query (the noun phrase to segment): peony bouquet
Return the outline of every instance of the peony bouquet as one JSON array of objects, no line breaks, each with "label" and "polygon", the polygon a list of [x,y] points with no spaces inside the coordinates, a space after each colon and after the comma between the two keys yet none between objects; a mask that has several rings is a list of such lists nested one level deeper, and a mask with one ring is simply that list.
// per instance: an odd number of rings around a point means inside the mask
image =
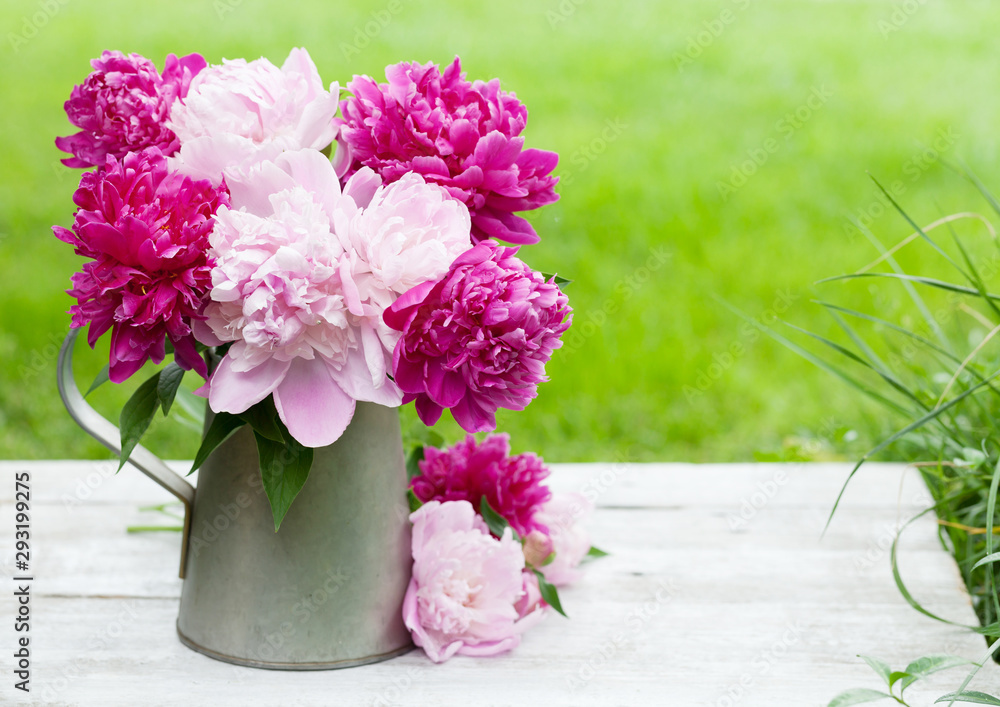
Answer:
[{"label": "peony bouquet", "polygon": [[[125,381],[149,364],[171,360],[140,385],[120,415],[123,465],[159,409],[167,414],[186,372],[194,371],[213,415],[192,471],[238,427],[252,426],[276,530],[310,471],[313,449],[332,444],[346,431],[359,400],[394,407],[414,401],[420,421],[433,426],[446,408],[468,433],[495,430],[497,409],[522,410],[536,395],[548,361],[572,321],[561,279],[534,271],[519,258],[519,246],[538,242],[538,235],[520,213],[554,202],[556,153],[523,147],[528,110],[496,81],[467,81],[457,58],[443,70],[434,64],[401,63],[386,68],[386,83],[355,75],[342,99],[337,82],[325,87],[308,52],[294,48],[280,68],[263,58],[210,65],[199,55],[167,56],[162,73],[145,57],[106,50],[64,106],[78,133],[55,140],[68,167],[83,168],[72,227],[54,227],[55,235],[87,260],[72,279],[72,327],[86,327],[90,346],[110,331],[110,361],[95,383]],[[412,486],[415,570],[405,616],[415,638],[436,661],[456,653],[489,654],[513,646],[519,633],[547,604],[559,608],[554,586],[567,581],[589,546],[569,524],[546,519],[559,509],[540,482],[546,472],[534,456],[510,457],[505,437],[490,437],[479,446],[471,436],[449,451],[428,448]],[[448,568],[456,560],[489,587],[458,587]],[[473,600],[455,593],[481,591]]]}]

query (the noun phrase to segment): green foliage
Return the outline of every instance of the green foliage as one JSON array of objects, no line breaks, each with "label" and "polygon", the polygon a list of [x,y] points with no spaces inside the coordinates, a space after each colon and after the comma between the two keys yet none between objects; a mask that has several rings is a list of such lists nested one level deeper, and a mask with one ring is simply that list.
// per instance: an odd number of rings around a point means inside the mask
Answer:
[{"label": "green foliage", "polygon": [[[909,707],[905,699],[905,690],[920,679],[941,671],[970,664],[978,666],[970,661],[956,656],[944,655],[935,655],[918,658],[912,662],[902,671],[893,671],[887,663],[875,657],[859,655],[883,681],[889,691],[885,692],[866,688],[854,688],[841,693],[828,703],[827,707],[845,707],[890,699],[899,704]],[[937,702],[947,701],[949,698],[956,699],[960,692],[965,697],[978,695],[985,699],[995,700],[998,699],[981,693],[962,692],[961,690],[941,698]],[[1000,700],[993,702],[980,702],[979,704],[1000,704]],[[975,702],[971,698],[963,701]]]},{"label": "green foliage", "polygon": [[[817,277],[856,269],[864,241],[847,222],[861,213],[878,231],[897,228],[878,190],[863,178],[865,169],[879,175],[897,201],[954,211],[961,193],[934,156],[934,142],[951,130],[940,154],[973,156],[994,181],[1000,159],[996,120],[1000,97],[982,87],[994,85],[1000,63],[989,29],[1000,20],[996,3],[927,3],[898,31],[884,37],[878,25],[892,10],[883,3],[805,3],[794,0],[754,0],[696,60],[680,65],[688,45],[722,7],[693,2],[636,0],[624,11],[614,3],[576,3],[572,15],[562,17],[557,0],[478,5],[460,2],[407,3],[365,48],[353,47],[373,8],[360,3],[312,0],[284,4],[193,0],[143,4],[107,0],[66,3],[16,52],[5,30],[0,65],[0,105],[9,106],[0,138],[0,276],[0,458],[101,458],[105,451],[76,428],[63,410],[54,387],[54,360],[44,354],[52,339],[61,340],[69,324],[67,287],[83,261],[50,233],[51,224],[70,225],[79,170],[61,167],[53,139],[74,131],[60,108],[104,48],[143,53],[161,67],[167,53],[201,52],[209,59],[266,56],[279,65],[292,45],[308,47],[326,83],[364,73],[381,78],[384,66],[401,59],[446,62],[459,53],[470,78],[500,78],[530,109],[526,146],[559,151],[560,202],[528,214],[542,240],[519,251],[532,268],[573,278],[567,289],[576,323],[549,366],[538,398],[524,412],[501,412],[499,426],[511,434],[514,451],[539,450],[549,462],[628,460],[734,461],[782,451],[792,437],[811,441],[795,450],[796,457],[848,458],[885,431],[886,419],[817,372],[764,337],[755,337],[708,297],[715,292],[761,321],[776,311],[825,336],[839,329],[807,306]],[[192,459],[200,441],[172,420],[154,419],[144,443],[165,458]],[[770,136],[781,145],[740,189],[724,198],[717,187]],[[823,85],[834,94],[802,127],[780,133],[775,125]],[[0,2],[0,25],[16,35],[39,9],[37,0]],[[104,385],[87,399],[112,420],[136,385]],[[92,356],[78,355],[80,380],[89,381],[107,361],[104,342]],[[838,300],[845,307],[862,310],[872,297],[863,288]],[[850,418],[857,440],[821,432],[829,417],[837,429]],[[437,427],[449,441],[462,433],[447,415]]]},{"label": "green foliage", "polygon": [[[899,537],[916,520],[932,512],[937,516],[941,541],[954,554],[982,627],[971,627],[985,635],[992,655],[1000,635],[1000,553],[994,551],[997,528],[997,497],[1000,492],[1000,393],[994,381],[1000,374],[1000,313],[988,286],[1000,275],[1000,240],[989,218],[968,211],[939,219],[923,229],[890,197],[888,201],[915,232],[889,250],[868,230],[861,228],[883,256],[858,272],[827,279],[842,286],[881,279],[903,286],[916,311],[901,314],[899,324],[891,322],[883,311],[876,317],[824,302],[820,302],[850,340],[842,344],[816,334],[804,332],[833,351],[839,362],[818,359],[822,367],[877,401],[902,420],[900,428],[863,455],[845,482],[845,488],[866,461],[883,452],[916,462],[935,503],[905,523],[895,537],[890,554],[894,579],[905,600],[916,610],[935,620],[951,623],[923,605],[909,592],[897,561]],[[897,258],[910,243],[929,248],[952,278],[907,274]],[[969,661],[947,656],[932,656],[915,661],[899,674],[890,673],[889,688],[899,681],[901,691],[925,675]],[[975,176],[966,171],[969,181],[976,186],[987,205],[997,208],[997,202]],[[978,668],[973,671],[953,698],[974,701],[964,689]],[[785,344],[815,362],[818,357],[787,339]],[[885,677],[885,664],[865,658],[875,671]],[[950,238],[931,237],[931,230],[946,227]],[[846,322],[845,316],[867,330],[862,335]],[[843,488],[831,512],[830,523],[843,493]],[[874,272],[875,267],[888,267],[893,272]]]}]

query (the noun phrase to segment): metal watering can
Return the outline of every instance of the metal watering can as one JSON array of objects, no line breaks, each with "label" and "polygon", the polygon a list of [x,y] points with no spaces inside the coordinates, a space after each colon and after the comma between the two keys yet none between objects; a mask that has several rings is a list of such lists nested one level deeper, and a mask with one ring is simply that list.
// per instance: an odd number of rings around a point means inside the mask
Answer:
[{"label": "metal watering can", "polygon": [[[411,571],[410,532],[406,502],[407,479],[397,410],[359,401],[353,421],[335,444],[315,450],[313,467],[307,481],[276,533],[269,504],[263,488],[253,433],[246,425],[213,452],[198,472],[197,490],[144,447],[136,445],[129,462],[179,499],[184,506],[180,577],[184,579],[177,630],[181,642],[194,650],[223,661],[260,668],[298,670],[334,669],[381,661],[409,651],[413,646],[400,614]],[[72,329],[61,347],[58,364],[58,389],[69,414],[87,433],[120,455],[120,430],[85,402],[72,375],[72,354],[78,330]]]}]

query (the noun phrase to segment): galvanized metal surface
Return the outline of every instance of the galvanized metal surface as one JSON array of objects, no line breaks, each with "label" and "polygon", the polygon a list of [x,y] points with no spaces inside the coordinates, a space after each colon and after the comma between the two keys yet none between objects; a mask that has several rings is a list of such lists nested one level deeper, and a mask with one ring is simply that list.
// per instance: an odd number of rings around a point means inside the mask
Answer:
[{"label": "galvanized metal surface", "polygon": [[187,575],[183,588],[177,630],[185,644],[207,655],[243,665],[303,670],[345,667],[383,660],[410,649],[410,638],[401,618],[401,605],[411,573],[410,529],[405,501],[407,484],[397,411],[370,403],[358,403],[353,422],[335,445],[315,450],[314,464],[308,480],[283,521],[279,532],[275,532],[271,509],[263,489],[252,431],[244,426],[213,453],[200,470],[189,545]]},{"label": "galvanized metal surface", "polygon": [[[142,445],[135,448],[129,461],[185,505],[180,577],[185,579],[176,629],[182,643],[213,658],[252,667],[303,670],[342,668],[385,660],[410,650],[412,643],[401,618],[401,604],[410,578],[410,528],[405,500],[407,483],[397,410],[358,402],[353,421],[335,445],[315,450],[311,474],[276,534],[270,505],[264,492],[252,430],[244,427],[213,452],[200,470],[197,491]],[[58,387],[69,414],[82,428],[115,453],[121,454],[120,431],[85,402],[72,375],[72,353],[77,333],[74,328],[63,343],[58,364]]]}]

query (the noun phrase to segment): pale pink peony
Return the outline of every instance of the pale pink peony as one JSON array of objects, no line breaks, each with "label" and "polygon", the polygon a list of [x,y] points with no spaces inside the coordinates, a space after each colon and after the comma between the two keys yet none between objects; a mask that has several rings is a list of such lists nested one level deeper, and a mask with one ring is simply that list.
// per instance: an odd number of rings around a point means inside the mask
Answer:
[{"label": "pale pink peony", "polygon": [[[401,404],[401,392],[387,375],[397,334],[382,323],[383,310],[397,295],[381,273],[397,259],[423,262],[432,274],[447,268],[447,260],[464,229],[467,244],[468,216],[463,207],[441,197],[439,188],[419,182],[394,185],[380,190],[380,180],[368,169],[353,176],[342,193],[333,166],[320,152],[309,149],[286,153],[237,175],[231,185],[233,209],[221,209],[210,243],[217,260],[205,323],[195,330],[204,344],[234,343],[208,383],[208,396],[212,410],[239,413],[273,393],[279,415],[294,437],[308,447],[324,446],[338,439],[352,419],[356,400],[394,406]],[[376,200],[397,218],[383,247],[372,252],[353,253],[353,245],[371,231],[365,207]],[[437,265],[425,254],[436,237],[443,243]]]},{"label": "pale pink peony", "polygon": [[424,505],[410,516],[413,523],[412,541],[413,567],[412,577],[403,603],[403,618],[414,640],[434,662],[444,662],[456,654],[476,656],[492,656],[516,647],[520,641],[520,634],[536,620],[522,621],[519,606],[531,617],[541,617],[538,604],[527,607],[523,553],[508,529],[500,539],[493,538],[471,504],[463,501],[441,503],[434,501]]},{"label": "pale pink peony", "polygon": [[547,527],[551,549],[556,554],[548,565],[538,567],[548,582],[556,586],[563,586],[575,581],[582,576],[582,571],[578,567],[590,549],[591,545],[589,535],[582,526],[582,521],[593,511],[593,504],[581,494],[577,493],[552,494],[552,496],[535,515],[536,520]]},{"label": "pale pink peony", "polygon": [[65,104],[66,113],[71,122],[82,130],[74,135],[57,138],[56,147],[75,156],[61,160],[69,167],[104,167],[107,154],[120,159],[130,152],[156,147],[166,155],[172,155],[179,147],[177,136],[165,125],[174,99],[185,95],[194,76],[207,65],[200,54],[190,54],[179,59],[171,53],[166,59],[164,73],[160,75],[151,61],[137,54],[126,55],[118,51],[105,51],[100,58],[92,60],[93,71],[82,84],[74,87],[70,98]]},{"label": "pale pink peony", "polygon": [[355,169],[365,165],[377,171],[386,182],[392,182],[413,171],[446,188],[451,196],[466,204],[472,216],[472,235],[476,241],[494,238],[520,244],[538,242],[538,237],[530,223],[513,212],[531,210],[558,200],[554,187],[558,180],[550,174],[559,160],[555,152],[523,148],[524,138],[520,136],[527,123],[527,110],[513,94],[502,91],[498,80],[467,82],[457,57],[443,72],[432,63],[403,62],[386,68],[387,83],[380,84],[368,76],[357,76],[347,85],[354,95],[341,103],[343,117],[342,140],[349,146]]},{"label": "pale pink peony", "polygon": [[283,151],[306,148],[323,149],[334,141],[337,131],[333,118],[337,110],[339,86],[334,82],[328,91],[324,88],[316,68],[306,49],[293,49],[280,69],[264,58],[248,62],[241,58],[208,67],[194,79],[186,96],[172,105],[169,126],[180,140],[181,150],[171,166],[187,174],[219,181],[224,175],[227,179],[261,161],[273,159]]}]

